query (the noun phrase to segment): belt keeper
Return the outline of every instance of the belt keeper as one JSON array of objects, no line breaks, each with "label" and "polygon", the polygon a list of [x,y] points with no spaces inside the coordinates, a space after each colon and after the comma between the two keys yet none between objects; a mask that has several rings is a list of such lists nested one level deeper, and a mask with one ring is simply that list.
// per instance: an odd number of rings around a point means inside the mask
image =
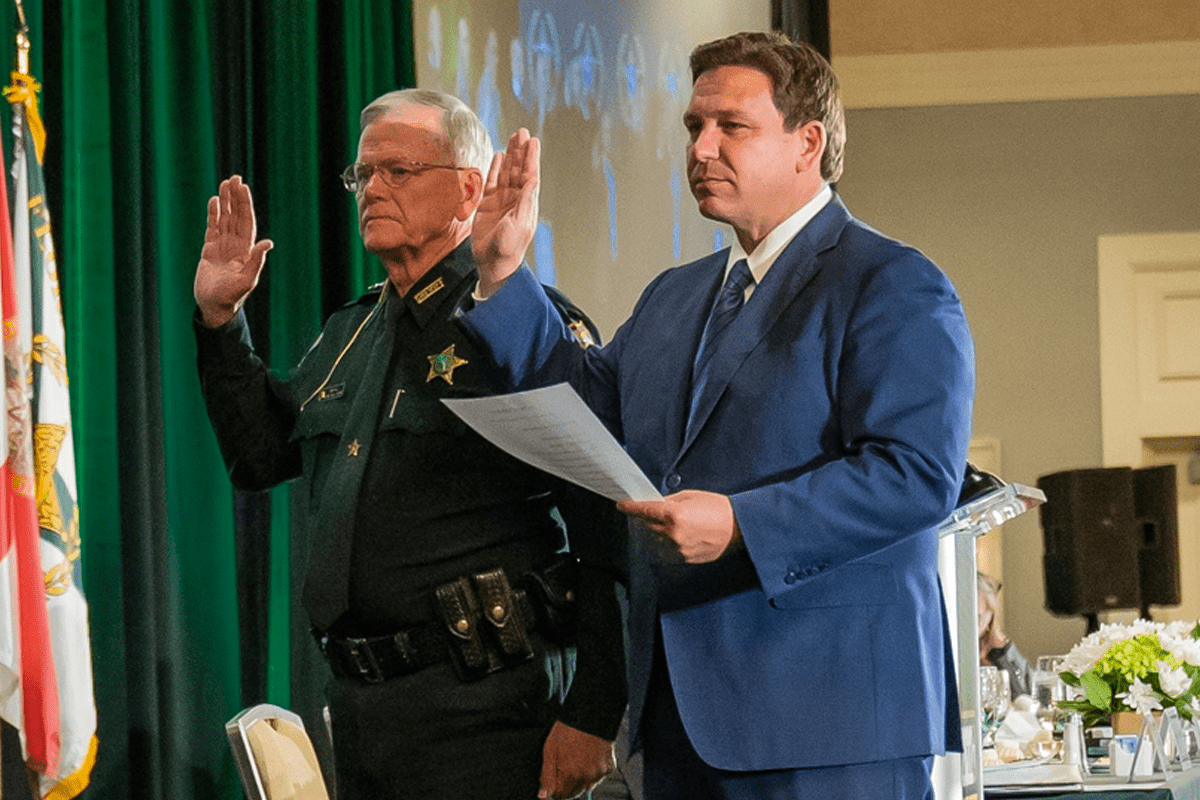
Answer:
[{"label": "belt keeper", "polygon": [[402,631],[394,634],[393,639],[396,649],[400,656],[406,668],[411,669],[417,668],[419,665],[417,661],[417,653],[411,642],[408,632]]},{"label": "belt keeper", "polygon": [[383,675],[378,661],[368,642],[364,639],[348,639],[349,651],[351,655],[356,669],[361,677],[369,683],[379,683],[383,681]]}]

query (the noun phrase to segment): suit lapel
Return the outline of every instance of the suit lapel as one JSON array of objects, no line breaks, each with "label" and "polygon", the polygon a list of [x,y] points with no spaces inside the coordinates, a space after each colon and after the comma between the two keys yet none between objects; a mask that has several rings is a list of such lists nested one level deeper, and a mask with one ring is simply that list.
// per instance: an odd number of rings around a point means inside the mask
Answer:
[{"label": "suit lapel", "polygon": [[[817,272],[820,264],[817,255],[834,245],[850,217],[837,195],[796,235],[776,260],[724,336],[709,368],[709,378],[698,404],[695,420],[686,433],[680,452],[681,456],[691,445],[734,375],[749,355],[768,333],[780,316]],[[686,425],[687,409],[686,403],[682,415]]]},{"label": "suit lapel", "polygon": [[687,281],[677,289],[673,288],[673,302],[670,309],[660,309],[661,313],[668,314],[670,318],[662,320],[661,329],[664,333],[660,345],[661,364],[666,365],[679,365],[677,369],[662,370],[663,391],[655,401],[666,404],[662,418],[667,429],[663,431],[666,442],[681,443],[684,437],[690,406],[692,367],[710,308],[724,279],[724,267],[728,259],[727,248],[693,264],[694,269],[686,267]]}]

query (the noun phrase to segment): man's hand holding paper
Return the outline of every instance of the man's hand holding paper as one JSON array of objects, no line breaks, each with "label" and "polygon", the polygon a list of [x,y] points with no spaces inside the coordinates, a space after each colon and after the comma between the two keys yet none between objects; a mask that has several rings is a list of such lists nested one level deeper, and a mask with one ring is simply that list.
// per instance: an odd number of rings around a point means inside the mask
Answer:
[{"label": "man's hand holding paper", "polygon": [[668,496],[660,501],[646,501],[628,500],[617,504],[618,510],[641,519],[649,530],[661,535],[673,542],[679,553],[687,563],[707,563],[716,560],[742,539],[728,496],[715,493],[693,490],[686,490]]}]

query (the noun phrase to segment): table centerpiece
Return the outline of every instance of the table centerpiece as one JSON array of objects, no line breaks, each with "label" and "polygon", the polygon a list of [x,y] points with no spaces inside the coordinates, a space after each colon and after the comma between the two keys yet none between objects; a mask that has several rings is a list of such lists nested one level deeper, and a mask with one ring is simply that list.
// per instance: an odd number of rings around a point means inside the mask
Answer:
[{"label": "table centerpiece", "polygon": [[1058,702],[1060,710],[1081,712],[1085,726],[1106,725],[1117,727],[1122,712],[1132,712],[1136,733],[1143,715],[1174,707],[1183,719],[1200,719],[1200,622],[1178,621],[1162,624],[1140,619],[1128,624],[1118,623],[1103,624],[1097,631],[1084,637],[1062,660],[1058,673],[1064,683],[1077,688],[1076,699]]}]

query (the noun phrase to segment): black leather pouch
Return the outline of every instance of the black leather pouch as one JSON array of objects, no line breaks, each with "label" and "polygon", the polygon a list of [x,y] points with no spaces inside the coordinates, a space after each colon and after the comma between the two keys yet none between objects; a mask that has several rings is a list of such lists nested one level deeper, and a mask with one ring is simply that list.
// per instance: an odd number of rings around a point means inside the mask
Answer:
[{"label": "black leather pouch", "polygon": [[539,630],[549,639],[561,645],[574,645],[577,632],[578,611],[577,598],[579,579],[579,564],[577,558],[567,553],[560,553],[546,566],[531,572],[522,580],[522,586],[531,599],[538,621]]},{"label": "black leather pouch", "polygon": [[473,578],[482,612],[485,627],[489,632],[503,660],[509,663],[533,658],[533,650],[517,598],[504,570],[498,568],[475,574]]},{"label": "black leather pouch", "polygon": [[481,678],[489,672],[489,660],[480,629],[481,616],[478,602],[470,582],[465,576],[436,587],[435,594],[441,617],[452,638],[451,651],[452,661],[461,680],[467,681]]}]

